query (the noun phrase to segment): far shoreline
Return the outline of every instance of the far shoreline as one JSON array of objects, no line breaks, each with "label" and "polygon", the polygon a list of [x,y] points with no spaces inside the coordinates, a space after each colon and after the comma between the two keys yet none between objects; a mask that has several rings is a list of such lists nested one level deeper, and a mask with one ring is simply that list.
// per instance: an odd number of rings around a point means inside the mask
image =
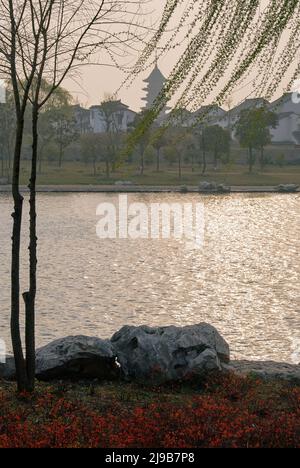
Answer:
[{"label": "far shoreline", "polygon": [[[243,185],[239,186],[231,186],[231,192],[227,193],[217,193],[213,191],[199,191],[198,186],[169,186],[125,185],[38,185],[36,191],[39,193],[179,193],[183,194],[190,193],[197,193],[201,195],[229,195],[235,193],[267,193],[290,194],[295,194],[300,193],[300,187],[294,192],[282,192],[273,186],[247,186]],[[0,193],[11,193],[11,185],[0,185]],[[25,193],[29,192],[28,186],[20,186],[20,191]],[[183,191],[183,187],[187,190]]]}]

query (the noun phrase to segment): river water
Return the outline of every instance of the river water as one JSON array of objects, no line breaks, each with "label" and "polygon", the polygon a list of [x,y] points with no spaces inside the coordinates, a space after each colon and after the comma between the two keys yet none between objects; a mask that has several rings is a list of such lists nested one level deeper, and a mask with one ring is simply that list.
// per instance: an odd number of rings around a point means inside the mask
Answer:
[{"label": "river water", "polygon": [[[230,344],[232,357],[242,359],[271,359],[296,363],[300,362],[300,209],[300,195],[258,195],[240,194],[221,196],[203,196],[196,194],[133,194],[128,197],[129,202],[156,203],[203,203],[205,223],[203,245],[199,248],[193,248],[183,239],[99,239],[96,234],[96,210],[99,203],[116,202],[116,194],[40,194],[38,204],[39,266],[37,308],[37,343],[42,345],[57,337],[78,334],[86,334],[106,338],[125,324],[178,325],[194,324],[204,321],[216,326]],[[0,193],[0,338],[6,340],[9,349],[10,249],[12,199],[7,195]],[[22,291],[26,289],[27,268],[25,260],[22,265]],[[24,239],[22,257],[27,258],[27,243]],[[27,237],[28,225],[24,222],[23,239]]]}]

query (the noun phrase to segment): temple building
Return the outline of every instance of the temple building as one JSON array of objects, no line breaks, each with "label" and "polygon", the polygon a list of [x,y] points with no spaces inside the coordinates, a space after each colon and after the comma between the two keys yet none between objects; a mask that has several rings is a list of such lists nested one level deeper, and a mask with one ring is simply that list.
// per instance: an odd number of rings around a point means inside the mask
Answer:
[{"label": "temple building", "polygon": [[[145,102],[144,108],[143,106],[142,111],[150,110],[163,87],[166,81],[166,79],[159,69],[157,63],[153,70],[147,79],[144,80],[144,83],[146,83],[146,87],[142,90],[146,92],[146,96],[141,99]],[[160,120],[163,120],[165,118],[166,114],[169,109],[166,107],[162,112],[160,116]]]},{"label": "temple building", "polygon": [[104,133],[108,130],[115,132],[127,132],[130,126],[134,120],[136,115],[134,111],[130,110],[128,106],[123,103],[119,100],[115,100],[105,104],[91,106],[89,110],[90,116],[90,125],[93,133]]}]

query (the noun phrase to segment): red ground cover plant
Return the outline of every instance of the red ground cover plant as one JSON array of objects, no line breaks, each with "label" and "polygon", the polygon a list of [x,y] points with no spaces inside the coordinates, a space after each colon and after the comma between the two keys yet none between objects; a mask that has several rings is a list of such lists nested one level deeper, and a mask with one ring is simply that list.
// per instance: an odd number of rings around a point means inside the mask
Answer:
[{"label": "red ground cover plant", "polygon": [[175,387],[142,390],[135,386],[120,386],[116,384],[106,387],[90,387],[45,385],[38,388],[38,394],[33,397],[23,395],[16,397],[12,386],[0,386],[0,448],[21,447],[35,448],[50,447],[56,448],[69,447],[104,447],[119,448],[124,447],[153,448],[166,447],[171,448],[218,447],[268,447],[300,447],[300,388],[280,383],[266,383],[250,378],[243,378],[232,375],[211,378],[205,386],[189,387],[184,384]]}]

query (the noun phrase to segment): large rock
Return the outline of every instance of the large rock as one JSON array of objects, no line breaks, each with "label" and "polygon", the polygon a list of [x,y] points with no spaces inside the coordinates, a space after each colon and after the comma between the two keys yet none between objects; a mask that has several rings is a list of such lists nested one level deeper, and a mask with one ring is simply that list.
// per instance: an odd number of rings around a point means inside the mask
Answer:
[{"label": "large rock", "polygon": [[14,380],[15,378],[15,368],[14,359],[12,356],[8,356],[7,355],[6,360],[3,364],[3,362],[0,363],[0,379],[9,380]]},{"label": "large rock", "polygon": [[37,350],[36,355],[36,375],[38,379],[43,380],[71,378],[80,379],[89,378],[87,379],[96,378],[102,380],[108,380],[117,378],[119,374],[119,369],[116,363],[116,359],[111,344],[108,340],[102,340],[98,338],[82,336],[72,336],[59,339]]},{"label": "large rock", "polygon": [[123,376],[128,380],[137,380],[146,383],[160,383],[178,380],[188,376],[202,376],[209,372],[222,369],[222,362],[229,363],[229,346],[215,328],[205,323],[180,328],[175,326],[151,328],[147,326],[134,327],[130,326],[125,326],[112,337],[111,341],[120,364]]},{"label": "large rock", "polygon": [[299,190],[299,185],[295,184],[281,184],[275,188],[280,192],[287,193],[292,193],[297,192],[298,188]]},{"label": "large rock", "polygon": [[222,193],[230,193],[231,191],[231,187],[227,186],[226,186],[223,184],[219,184],[215,182],[208,182],[204,181],[199,183],[199,192],[203,192]]}]

